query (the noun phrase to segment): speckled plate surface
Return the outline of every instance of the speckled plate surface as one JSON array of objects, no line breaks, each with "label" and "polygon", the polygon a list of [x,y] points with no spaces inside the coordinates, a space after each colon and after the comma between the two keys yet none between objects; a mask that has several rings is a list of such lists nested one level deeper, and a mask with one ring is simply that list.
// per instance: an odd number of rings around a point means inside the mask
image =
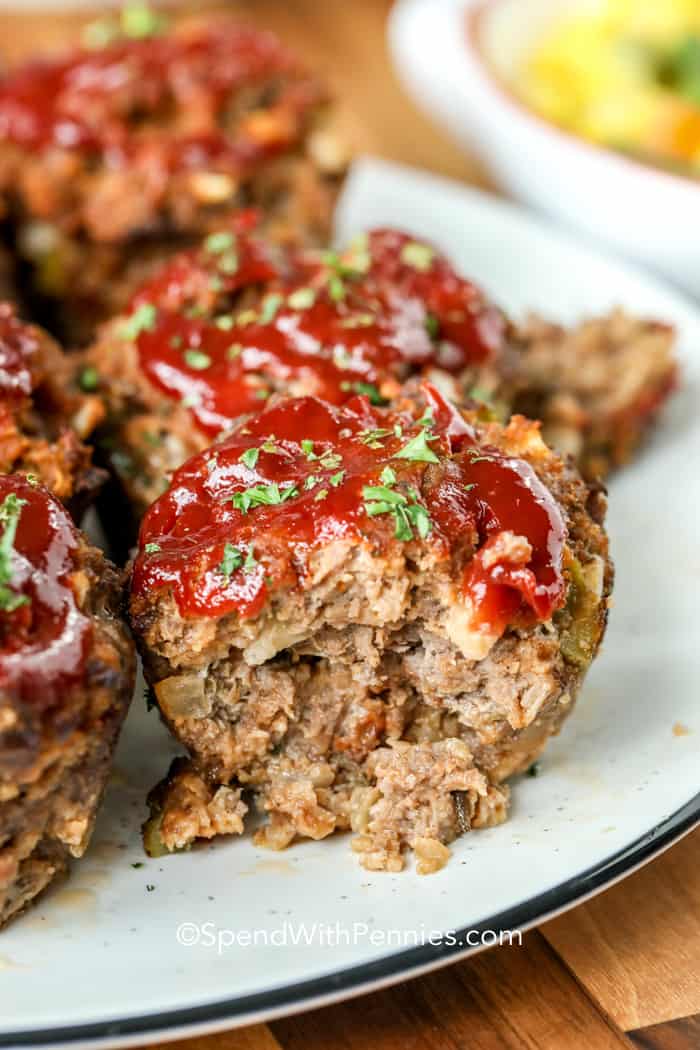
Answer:
[{"label": "speckled plate surface", "polygon": [[[248,838],[224,841],[162,860],[148,860],[140,850],[139,830],[147,791],[167,767],[174,749],[154,714],[146,714],[140,689],[119,748],[115,772],[89,853],[66,882],[0,935],[0,1045],[46,1046],[126,1043],[228,1027],[376,987],[475,950],[480,931],[521,928],[573,904],[632,870],[696,823],[700,815],[700,717],[697,698],[700,463],[700,313],[654,279],[591,252],[504,204],[442,180],[368,160],[357,164],[339,208],[338,225],[343,235],[374,224],[396,224],[436,241],[508,309],[520,314],[532,306],[567,321],[620,304],[678,324],[685,382],[644,456],[611,485],[609,525],[618,574],[614,608],[603,654],[591,673],[575,714],[541,761],[541,775],[515,784],[512,818],[501,828],[473,833],[455,844],[451,863],[435,876],[368,874],[357,865],[346,837],[298,846],[282,854],[261,853]],[[441,943],[426,943],[432,931],[458,931]]]}]

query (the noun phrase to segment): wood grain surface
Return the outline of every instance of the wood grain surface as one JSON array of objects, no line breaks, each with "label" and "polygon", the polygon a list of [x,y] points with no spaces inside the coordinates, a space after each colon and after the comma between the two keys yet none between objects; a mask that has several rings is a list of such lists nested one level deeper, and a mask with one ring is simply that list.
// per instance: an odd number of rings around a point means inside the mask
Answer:
[{"label": "wood grain surface", "polygon": [[[646,1050],[700,1050],[700,833],[699,829],[642,870],[600,896],[525,936],[522,946],[493,949],[419,979],[342,1004],[259,1025],[178,1044],[185,1050],[488,1050],[602,1050],[637,1047]],[[237,3],[188,5],[190,10],[227,7],[246,19],[276,29],[330,80],[340,102],[340,121],[356,151],[374,153],[489,188],[488,178],[477,162],[460,151],[409,103],[391,70],[385,46],[385,19],[391,3],[379,0],[241,0]],[[0,52],[10,63],[37,48],[55,48],[75,39],[86,16],[19,15],[0,14]]]}]

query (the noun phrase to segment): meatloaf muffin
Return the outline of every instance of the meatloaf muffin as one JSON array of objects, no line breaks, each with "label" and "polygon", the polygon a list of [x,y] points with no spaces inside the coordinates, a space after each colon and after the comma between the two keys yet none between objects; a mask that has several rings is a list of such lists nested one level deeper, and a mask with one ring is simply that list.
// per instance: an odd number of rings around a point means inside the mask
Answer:
[{"label": "meatloaf muffin", "polygon": [[73,524],[65,508],[42,486],[22,475],[0,475],[0,925],[19,911],[85,850],[109,770],[113,748],[132,693],[134,676],[133,646],[120,615],[121,591],[117,574],[98,549],[92,548]]},{"label": "meatloaf muffin", "polygon": [[242,221],[238,228],[209,235],[200,249],[178,256],[138,292],[127,314],[107,324],[83,362],[97,378],[108,416],[100,435],[107,462],[118,478],[138,518],[167,485],[169,473],[227,431],[240,416],[258,409],[271,394],[316,395],[336,404],[365,391],[379,405],[397,394],[404,379],[423,374],[440,381],[458,398],[478,380],[481,389],[492,391],[499,374],[493,370],[503,342],[503,317],[471,283],[458,277],[446,261],[405,234],[381,229],[358,239],[343,253],[277,251],[254,232],[244,232]]},{"label": "meatloaf muffin", "polygon": [[657,321],[634,318],[618,308],[605,317],[586,320],[571,330],[534,316],[511,330],[511,342],[518,355],[518,369],[508,399],[513,410],[542,421],[544,438],[561,452],[572,455],[587,478],[604,477],[613,469],[627,464],[649,431],[664,404],[677,385],[678,369],[674,354],[675,333],[671,326]]},{"label": "meatloaf muffin", "polygon": [[260,206],[271,237],[313,242],[327,238],[335,194],[346,158],[326,119],[326,92],[273,35],[220,19],[183,22],[169,32],[147,36],[141,24],[138,39],[124,35],[93,48],[30,62],[0,80],[0,199],[13,230],[16,247],[33,268],[35,289],[60,307],[57,322],[67,343],[86,338],[97,319],[110,316],[124,305],[135,281],[157,262],[243,206]]},{"label": "meatloaf muffin", "polygon": [[415,395],[397,398],[391,408],[376,406],[361,394],[339,407],[317,398],[279,399],[238,425],[226,440],[188,461],[144,518],[132,580],[130,615],[147,676],[164,719],[190,753],[153,796],[154,814],[145,831],[151,852],[184,848],[198,837],[240,831],[251,798],[267,817],[255,841],[280,849],[299,837],[319,838],[352,827],[354,848],[366,868],[400,870],[407,848],[417,853],[419,872],[440,868],[459,832],[504,820],[508,795],[503,780],[530,765],[570,710],[603,633],[612,574],[602,524],[606,501],[542,443],[537,424],[515,416],[506,427],[453,407],[433,386],[425,383]]},{"label": "meatloaf muffin", "polygon": [[19,319],[13,305],[0,302],[0,474],[16,472],[34,475],[78,516],[92,499],[105,474],[91,464],[91,451],[84,443],[104,414],[102,402],[94,393],[85,393],[79,385],[90,386],[90,374],[81,371],[77,376],[73,365],[44,331]]},{"label": "meatloaf muffin", "polygon": [[[141,288],[127,313],[105,326],[85,359],[106,401],[107,423],[101,434],[109,462],[138,518],[165,487],[170,472],[227,430],[238,417],[256,409],[271,393],[319,396],[338,405],[362,391],[378,404],[392,398],[409,377],[427,377],[458,402],[472,395],[487,400],[496,417],[504,419],[515,409],[545,420],[546,435],[576,455],[590,477],[620,461],[628,453],[673,384],[672,330],[659,324],[630,321],[621,314],[569,331],[539,322],[518,330],[471,282],[460,277],[437,250],[396,230],[377,230],[358,238],[342,253],[274,250],[250,228],[253,216],[208,236],[200,248],[180,255]],[[569,408],[569,432],[560,424],[564,406]]]}]

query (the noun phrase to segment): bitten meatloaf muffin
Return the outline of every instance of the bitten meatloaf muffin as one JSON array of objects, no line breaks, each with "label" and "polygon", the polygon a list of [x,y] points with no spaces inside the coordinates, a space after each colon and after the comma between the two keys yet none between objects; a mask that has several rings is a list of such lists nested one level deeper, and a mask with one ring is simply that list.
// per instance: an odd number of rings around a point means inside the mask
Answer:
[{"label": "bitten meatloaf muffin", "polygon": [[189,460],[144,518],[132,577],[131,618],[149,682],[163,717],[191,756],[153,796],[154,814],[146,829],[146,846],[153,852],[183,848],[198,837],[240,831],[251,799],[267,815],[255,841],[279,849],[298,837],[318,838],[352,827],[354,848],[367,868],[399,870],[408,847],[416,852],[420,871],[436,870],[450,854],[447,846],[460,832],[504,820],[508,795],[503,779],[529,766],[571,709],[583,676],[598,648],[605,624],[611,572],[602,522],[606,500],[545,446],[536,424],[515,416],[505,428],[453,407],[433,386],[384,408],[357,394],[340,408],[318,398],[279,399],[237,426],[226,440]]},{"label": "bitten meatloaf muffin", "polygon": [[117,572],[74,526],[65,508],[42,486],[20,475],[0,475],[0,924],[19,911],[86,849],[109,769],[113,748],[131,696],[134,678],[134,648],[120,615],[121,593]]},{"label": "bitten meatloaf muffin", "polygon": [[75,367],[44,331],[19,319],[13,305],[0,302],[0,474],[15,472],[34,475],[77,515],[88,505],[105,473],[92,466],[90,450],[84,443],[105,413],[100,398],[80,390],[80,374],[76,378]]},{"label": "bitten meatloaf muffin", "polygon": [[199,249],[178,256],[137,292],[127,313],[104,327],[85,361],[105,402],[108,420],[101,434],[107,457],[138,517],[164,489],[170,472],[221,435],[242,415],[255,410],[270,394],[315,395],[337,404],[365,391],[378,404],[392,398],[409,377],[427,377],[458,402],[470,396],[487,400],[496,417],[505,419],[515,407],[545,421],[545,435],[574,453],[590,477],[620,462],[639,439],[674,383],[673,332],[660,324],[633,321],[620,314],[569,331],[534,320],[527,329],[514,327],[474,284],[460,276],[433,247],[395,230],[377,230],[356,239],[344,252],[280,251],[246,228],[254,219],[241,217],[236,228],[210,234]]},{"label": "bitten meatloaf muffin", "polygon": [[135,281],[162,259],[242,206],[260,206],[271,237],[304,242],[324,241],[328,237],[332,208],[346,157],[327,122],[327,93],[272,34],[211,17],[206,23],[186,21],[167,32],[136,39],[123,36],[93,48],[30,62],[0,79],[0,202],[13,229],[16,249],[33,267],[35,291],[58,306],[56,320],[67,343],[86,339],[96,322],[123,307]]}]

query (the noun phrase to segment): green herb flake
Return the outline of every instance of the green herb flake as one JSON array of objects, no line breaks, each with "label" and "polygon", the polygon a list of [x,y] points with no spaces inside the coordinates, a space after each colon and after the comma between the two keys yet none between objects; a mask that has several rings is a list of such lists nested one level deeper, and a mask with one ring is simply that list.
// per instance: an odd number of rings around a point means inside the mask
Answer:
[{"label": "green herb flake", "polygon": [[316,300],[316,293],[313,288],[307,287],[296,289],[296,290],[289,295],[287,299],[287,303],[292,309],[299,310],[305,310],[311,308],[314,304]]},{"label": "green herb flake", "polygon": [[241,462],[250,470],[254,470],[257,464],[260,450],[254,447],[255,448],[249,448],[240,455],[239,460]]},{"label": "green herb flake", "polygon": [[299,490],[293,484],[281,489],[277,483],[272,483],[267,485],[259,484],[241,492],[237,492],[231,497],[234,507],[246,515],[252,507],[264,505],[279,505],[299,495]]},{"label": "green herb flake", "polygon": [[329,490],[325,488],[320,490],[315,494],[314,499],[316,502],[324,500],[327,498]]},{"label": "green herb flake", "polygon": [[258,315],[256,311],[252,309],[248,309],[240,312],[237,316],[235,322],[237,326],[241,327],[257,323],[258,319]]},{"label": "green herb flake", "polygon": [[243,350],[243,345],[239,343],[235,343],[228,347],[226,352],[226,356],[228,360],[234,360],[240,356]]},{"label": "green herb flake", "polygon": [[314,442],[310,439],[301,439],[300,446],[302,451],[308,460],[312,460],[317,458],[314,452]]},{"label": "green herb flake", "polygon": [[93,392],[98,388],[100,380],[99,374],[96,368],[91,366],[87,366],[81,370],[78,381],[80,388],[85,392]]},{"label": "green herb flake", "polygon": [[207,236],[204,242],[204,249],[211,254],[221,255],[231,250],[235,247],[235,237],[232,233],[223,231],[213,233]]},{"label": "green herb flake", "polygon": [[401,261],[405,264],[421,272],[426,272],[431,268],[435,255],[435,250],[430,246],[426,244],[418,242],[408,242],[403,247],[401,253]]},{"label": "green herb flake", "polygon": [[432,525],[427,509],[418,502],[410,503],[405,495],[395,491],[386,484],[379,486],[363,486],[364,511],[371,517],[389,514],[393,515],[395,526],[395,538],[402,541],[414,540],[414,528],[421,538],[425,538],[431,533]]},{"label": "green herb flake", "polygon": [[263,301],[260,314],[260,322],[263,324],[268,324],[272,322],[276,316],[283,302],[283,296],[273,293],[266,296]]},{"label": "green herb flake", "polygon": [[255,571],[258,567],[259,563],[255,557],[252,548],[248,552],[247,556],[243,565],[243,569],[244,573],[249,574]]},{"label": "green herb flake", "polygon": [[233,316],[229,314],[227,314],[216,317],[214,323],[217,328],[221,330],[228,331],[232,329],[234,325],[234,320]]},{"label": "green herb flake", "polygon": [[359,436],[362,443],[373,449],[381,448],[383,440],[393,432],[384,428],[370,428],[359,431]]},{"label": "green herb flake", "polygon": [[12,554],[21,512],[27,501],[18,497],[15,493],[8,493],[0,507],[0,523],[5,527],[0,543],[0,609],[11,613],[20,607],[29,603],[29,598],[25,595],[17,593],[9,586],[12,579]]},{"label": "green herb flake", "polygon": [[346,297],[346,290],[345,285],[342,279],[337,273],[334,273],[329,276],[328,283],[328,292],[330,297],[333,302],[340,302]]},{"label": "green herb flake", "polygon": [[155,327],[157,316],[157,309],[152,303],[142,303],[127,320],[123,322],[120,328],[120,333],[121,337],[127,340],[136,340],[142,331],[152,331]]},{"label": "green herb flake", "polygon": [[271,395],[271,391],[266,388],[259,388],[254,392],[254,397],[260,400],[264,400],[268,399]]},{"label": "green herb flake", "polygon": [[397,459],[403,459],[418,462],[440,463],[439,458],[433,450],[428,446],[428,441],[435,440],[435,437],[428,434],[427,430],[423,429],[400,450],[394,454],[392,458]]},{"label": "green herb flake", "polygon": [[322,479],[319,475],[309,474],[305,480],[303,487],[304,490],[307,491],[319,484]]},{"label": "green herb flake", "polygon": [[391,467],[387,466],[381,472],[380,479],[384,485],[394,485],[397,479],[394,471]]},{"label": "green herb flake", "polygon": [[439,318],[434,313],[427,312],[425,316],[424,323],[425,328],[431,340],[435,341],[439,338],[441,326]]},{"label": "green herb flake", "polygon": [[229,542],[227,542],[224,547],[223,557],[218,569],[219,573],[228,579],[236,569],[240,568],[244,562],[243,556],[240,550]]},{"label": "green herb flake", "polygon": [[359,395],[367,396],[373,406],[385,405],[389,402],[380,393],[377,387],[373,384],[361,381],[350,382],[350,381],[341,382],[341,389],[347,391],[352,391]]},{"label": "green herb flake", "polygon": [[187,365],[194,370],[199,371],[208,369],[212,363],[211,357],[207,354],[201,351],[193,349],[185,350],[184,359]]},{"label": "green herb flake", "polygon": [[123,35],[132,39],[144,39],[158,34],[165,28],[166,22],[162,15],[155,11],[147,3],[129,3],[122,9],[120,17],[120,24]]},{"label": "green herb flake", "polygon": [[161,548],[159,544],[154,542],[150,542],[145,544],[144,549],[145,553],[150,554],[160,552]]},{"label": "green herb flake", "polygon": [[370,313],[353,313],[344,318],[340,323],[342,327],[350,329],[372,326],[375,322],[375,316]]},{"label": "green herb flake", "polygon": [[239,260],[238,255],[233,249],[220,256],[217,265],[218,270],[225,275],[233,275],[238,271],[239,265]]},{"label": "green herb flake", "polygon": [[332,487],[337,487],[342,484],[346,474],[346,470],[341,470],[334,474],[329,477],[329,482]]}]

